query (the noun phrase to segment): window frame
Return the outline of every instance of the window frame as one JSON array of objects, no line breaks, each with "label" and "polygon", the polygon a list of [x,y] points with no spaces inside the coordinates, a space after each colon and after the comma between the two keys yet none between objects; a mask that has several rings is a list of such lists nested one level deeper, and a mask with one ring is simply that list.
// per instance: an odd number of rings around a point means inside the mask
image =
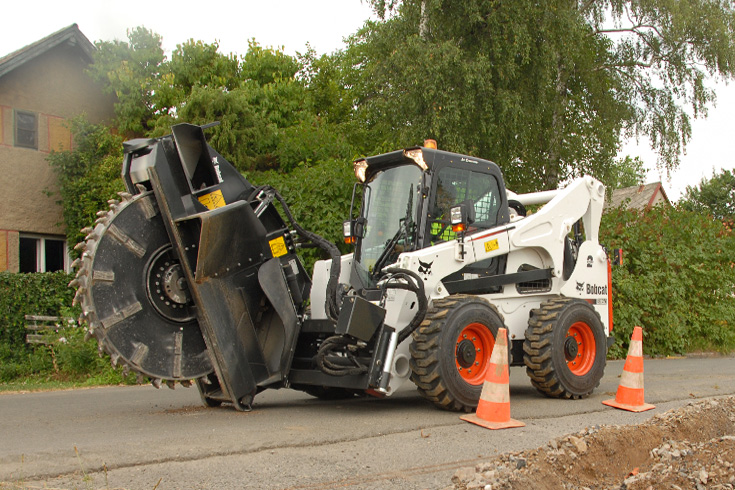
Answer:
[{"label": "window frame", "polygon": [[62,237],[53,235],[47,235],[28,233],[19,233],[19,269],[20,267],[20,239],[29,239],[36,240],[36,272],[47,272],[46,255],[46,241],[49,240],[57,241],[62,243],[64,253],[63,260],[63,271],[69,273],[71,270],[71,257],[70,257],[66,239]]},{"label": "window frame", "polygon": [[[39,126],[39,121],[38,114],[34,112],[16,109],[14,112],[14,145],[15,147],[38,150]],[[32,132],[33,136],[33,144],[24,144],[19,138],[19,131],[23,131]],[[21,128],[19,122],[19,116],[23,117],[27,116],[33,118],[34,124],[34,128]]]}]

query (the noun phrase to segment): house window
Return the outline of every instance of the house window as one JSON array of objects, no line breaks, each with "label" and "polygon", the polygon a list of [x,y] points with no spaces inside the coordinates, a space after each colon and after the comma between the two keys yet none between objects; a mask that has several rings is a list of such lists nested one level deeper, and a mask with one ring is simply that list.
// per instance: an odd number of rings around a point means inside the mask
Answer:
[{"label": "house window", "polygon": [[57,238],[32,235],[20,235],[19,264],[19,273],[69,271],[69,259],[65,240]]},{"label": "house window", "polygon": [[34,113],[22,111],[15,111],[15,146],[25,148],[38,149],[38,132],[37,117]]}]

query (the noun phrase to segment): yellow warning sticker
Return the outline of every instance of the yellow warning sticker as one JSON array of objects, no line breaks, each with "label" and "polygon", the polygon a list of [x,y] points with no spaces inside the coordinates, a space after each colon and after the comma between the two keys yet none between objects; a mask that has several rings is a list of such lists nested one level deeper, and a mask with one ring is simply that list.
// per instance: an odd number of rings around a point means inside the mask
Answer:
[{"label": "yellow warning sticker", "polygon": [[284,237],[281,236],[268,242],[272,253],[274,257],[279,257],[284,255],[288,253],[288,250],[285,242]]},{"label": "yellow warning sticker", "polygon": [[220,189],[213,192],[208,194],[198,197],[199,202],[205,206],[210,210],[218,208],[223,207],[227,204]]},{"label": "yellow warning sticker", "polygon": [[499,248],[499,244],[497,239],[493,240],[491,240],[487,242],[485,242],[484,247],[486,252],[491,252],[498,249]]}]

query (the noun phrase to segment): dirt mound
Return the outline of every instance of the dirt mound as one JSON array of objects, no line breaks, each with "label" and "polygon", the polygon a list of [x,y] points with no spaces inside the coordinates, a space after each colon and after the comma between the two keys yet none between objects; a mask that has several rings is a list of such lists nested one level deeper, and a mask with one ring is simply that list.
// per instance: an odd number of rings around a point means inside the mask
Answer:
[{"label": "dirt mound", "polygon": [[677,489],[735,489],[735,397],[693,403],[686,407],[657,415],[643,424],[630,426],[598,426],[554,440],[544,447],[519,453],[506,453],[489,462],[458,470],[453,479],[453,490],[547,489],[575,490],[618,489],[622,490]]}]

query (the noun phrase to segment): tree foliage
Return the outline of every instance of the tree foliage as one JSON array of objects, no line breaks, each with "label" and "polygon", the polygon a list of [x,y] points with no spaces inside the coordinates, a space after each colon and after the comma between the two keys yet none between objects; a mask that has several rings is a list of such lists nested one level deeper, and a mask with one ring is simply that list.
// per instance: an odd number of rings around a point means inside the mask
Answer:
[{"label": "tree foliage", "polygon": [[[49,155],[48,160],[57,173],[64,221],[66,226],[67,242],[71,247],[84,240],[85,234],[80,231],[95,222],[97,212],[108,207],[107,201],[118,197],[116,193],[125,189],[120,177],[122,157],[122,138],[112,133],[108,127],[90,124],[85,118],[80,117],[71,121],[71,130],[74,136],[74,147],[72,151],[54,152]],[[77,250],[71,250],[72,255],[78,255]]]},{"label": "tree foliage", "polygon": [[337,124],[332,124],[319,117],[302,72],[305,67],[300,59],[286,54],[282,50],[262,47],[252,39],[244,56],[220,53],[218,43],[208,44],[193,39],[177,46],[168,61],[162,52],[160,36],[140,26],[128,32],[128,42],[97,42],[98,52],[90,73],[119,98],[116,107],[117,129],[127,136],[161,136],[169,133],[171,126],[180,122],[203,124],[219,121],[220,125],[209,131],[212,144],[242,171],[276,169],[289,171],[299,165],[336,157],[348,159],[354,156],[355,150]]},{"label": "tree foliage", "polygon": [[715,94],[704,85],[708,75],[729,79],[735,74],[735,8],[725,0],[576,1],[568,0],[502,2],[494,0],[408,0],[398,1],[372,0],[375,10],[386,20],[370,23],[353,37],[347,50],[354,69],[346,75],[344,86],[355,86],[359,95],[355,113],[377,139],[393,139],[399,146],[431,136],[439,140],[441,147],[494,159],[505,169],[511,186],[523,190],[550,188],[571,177],[587,172],[600,177],[611,174],[622,136],[647,135],[658,153],[660,167],[671,170],[677,167],[680,155],[691,134],[690,117],[704,114]]},{"label": "tree foliage", "polygon": [[686,191],[681,203],[684,208],[708,214],[719,220],[725,220],[732,222],[735,218],[735,174],[730,170],[723,170],[719,173],[713,173],[711,178],[703,178],[699,184],[693,187],[687,186]]},{"label": "tree foliage", "polygon": [[624,265],[613,268],[613,298],[615,346],[611,355],[623,358],[634,326],[642,326],[646,337],[644,344],[647,355],[671,355],[699,350],[728,352],[735,349],[735,269],[733,262],[735,255],[735,237],[725,225],[704,215],[681,208],[658,206],[644,213],[636,210],[614,209],[604,214],[600,234],[602,242],[611,248],[623,248]]},{"label": "tree foliage", "polygon": [[154,118],[168,108],[160,105],[160,96],[167,97],[158,92],[159,85],[158,81],[166,74],[162,72],[165,58],[161,43],[161,36],[143,27],[138,27],[128,31],[128,42],[120,41],[97,41],[96,46],[95,61],[88,70],[92,78],[102,83],[106,90],[116,96],[117,100],[115,107],[117,130],[130,137],[143,134],[152,129]]}]

